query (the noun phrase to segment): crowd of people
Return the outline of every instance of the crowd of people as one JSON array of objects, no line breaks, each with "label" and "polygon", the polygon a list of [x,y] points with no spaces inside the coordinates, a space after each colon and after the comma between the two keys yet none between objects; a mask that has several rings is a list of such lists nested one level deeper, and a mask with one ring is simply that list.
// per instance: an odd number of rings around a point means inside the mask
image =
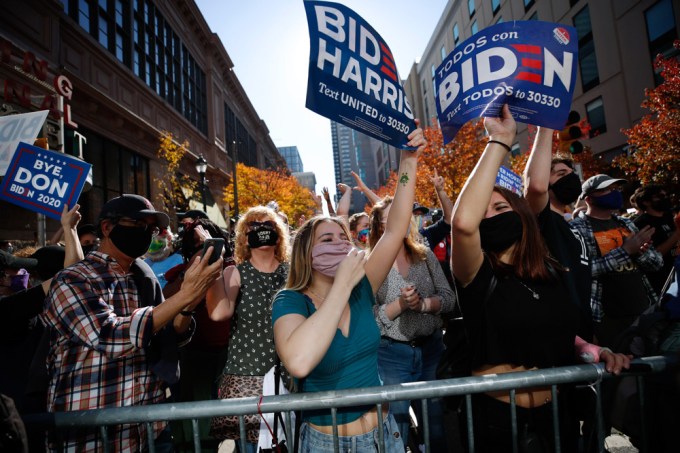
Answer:
[{"label": "crowd of people", "polygon": [[[515,139],[516,125],[506,105],[499,118],[485,118],[488,144],[455,203],[446,194],[444,179],[435,172],[431,182],[441,206],[432,210],[415,202],[417,160],[426,144],[421,128],[410,133],[408,145],[416,150],[402,152],[395,194],[381,199],[353,172],[357,187],[340,184],[338,205],[323,191],[331,216],[318,215],[292,228],[276,203],[251,207],[236,221],[233,236],[211,221],[202,210],[180,214],[177,236],[172,232],[169,217],[140,195],[126,194],[109,200],[100,211],[98,225],[80,225],[79,205],[64,209],[56,243],[27,254],[4,245],[0,253],[3,362],[13,367],[0,373],[0,393],[11,397],[21,413],[57,412],[146,405],[167,401],[197,401],[262,395],[267,374],[280,363],[298,392],[350,389],[433,380],[447,347],[443,334],[451,317],[462,315],[470,356],[470,375],[479,376],[603,361],[608,372],[618,374],[629,367],[631,357],[625,334],[642,313],[656,305],[668,289],[680,252],[680,217],[674,213],[671,194],[661,186],[641,186],[630,199],[638,213],[633,219],[622,216],[624,180],[596,174],[582,183],[570,158],[552,156],[553,131],[539,127],[524,174],[524,194],[495,186],[497,174]],[[329,410],[305,411],[299,415],[299,451],[304,452],[334,451],[334,432],[341,451],[376,452],[380,433],[387,451],[402,453],[422,440],[415,439],[410,412],[413,408],[418,427],[425,421],[422,406],[408,400],[383,404],[381,416],[373,405],[337,409],[337,433]],[[554,452],[558,438],[562,452],[597,451],[592,393],[561,385],[558,393],[561,435],[554,437],[551,388],[520,389],[514,394],[520,451]],[[475,452],[512,451],[513,429],[509,392],[473,394],[472,407],[461,406],[460,424],[473,419]],[[193,449],[192,424],[156,422],[151,424],[132,424],[110,427],[107,439],[114,451],[144,451],[152,438],[157,452]],[[105,442],[97,428],[47,432],[29,426],[31,451],[101,451]],[[440,397],[428,401],[427,421],[432,452],[457,451],[449,431],[462,429],[445,414],[453,409]],[[239,419],[234,416],[198,421],[201,445],[214,450],[222,439],[240,440]],[[258,452],[260,416],[246,416],[246,452]],[[371,212],[348,213],[353,191],[361,191],[369,202]],[[671,384],[662,396],[673,402],[679,393]],[[211,261],[214,244],[225,244],[221,257]],[[604,409],[609,410],[615,390],[605,390]],[[664,425],[678,419],[672,408],[664,413]],[[667,310],[669,321],[680,319],[678,307]],[[671,451],[661,438],[654,451]]]}]

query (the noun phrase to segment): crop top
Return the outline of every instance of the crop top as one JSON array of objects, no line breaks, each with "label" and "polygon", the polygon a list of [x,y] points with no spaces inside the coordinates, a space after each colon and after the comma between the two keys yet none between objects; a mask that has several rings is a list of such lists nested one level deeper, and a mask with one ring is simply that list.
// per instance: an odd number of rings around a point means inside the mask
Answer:
[{"label": "crop top", "polygon": [[[570,302],[568,293],[561,280],[557,281],[521,281],[515,276],[496,271],[497,284],[485,304],[486,291],[495,272],[486,256],[474,280],[459,292],[460,301],[471,350],[471,364],[473,371],[485,364],[496,365],[507,363],[517,366],[544,368],[567,365],[575,361],[574,344],[579,322],[579,311],[577,306]],[[535,299],[532,291],[540,297]]]},{"label": "crop top", "polygon": [[[303,392],[312,392],[347,389],[382,385],[378,372],[377,353],[380,342],[380,334],[372,310],[375,300],[370,282],[365,276],[352,291],[349,299],[350,309],[350,321],[349,334],[346,338],[339,328],[328,350],[321,361],[304,380]],[[297,291],[281,290],[275,297],[272,312],[272,320],[273,326],[280,317],[294,313],[308,317],[317,310],[307,296]],[[337,409],[337,424],[343,424],[355,421],[373,406],[358,406]],[[330,410],[305,411],[302,415],[304,420],[319,426],[332,426]]]}]

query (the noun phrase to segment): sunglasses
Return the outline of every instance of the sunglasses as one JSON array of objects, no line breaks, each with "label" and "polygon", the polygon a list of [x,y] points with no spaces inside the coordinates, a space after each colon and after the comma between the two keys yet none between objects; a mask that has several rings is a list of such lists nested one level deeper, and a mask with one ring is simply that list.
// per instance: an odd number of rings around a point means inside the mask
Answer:
[{"label": "sunglasses", "polygon": [[259,221],[254,221],[248,222],[248,226],[251,231],[257,231],[261,229],[268,229],[272,230],[275,229],[275,221],[271,221],[267,220],[269,221],[257,222]]}]

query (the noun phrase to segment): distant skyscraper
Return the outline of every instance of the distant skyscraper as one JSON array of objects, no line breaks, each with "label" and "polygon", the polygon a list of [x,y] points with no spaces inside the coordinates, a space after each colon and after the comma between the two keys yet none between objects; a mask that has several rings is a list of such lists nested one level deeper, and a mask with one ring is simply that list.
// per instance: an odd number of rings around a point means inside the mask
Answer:
[{"label": "distant skyscraper", "polygon": [[297,146],[288,146],[286,147],[279,147],[277,148],[279,152],[285,159],[289,169],[293,173],[298,173],[304,171],[303,165]]},{"label": "distant skyscraper", "polygon": [[[390,159],[390,155],[394,155],[394,149],[366,135],[356,131],[342,124],[331,121],[331,128],[335,177],[336,183],[343,183],[353,187],[356,183],[350,172],[354,171],[359,175],[369,188],[376,189],[383,184],[389,175],[389,171],[395,169],[396,159]],[[355,212],[363,211],[366,201],[365,197],[355,192],[353,196],[350,211]]]}]

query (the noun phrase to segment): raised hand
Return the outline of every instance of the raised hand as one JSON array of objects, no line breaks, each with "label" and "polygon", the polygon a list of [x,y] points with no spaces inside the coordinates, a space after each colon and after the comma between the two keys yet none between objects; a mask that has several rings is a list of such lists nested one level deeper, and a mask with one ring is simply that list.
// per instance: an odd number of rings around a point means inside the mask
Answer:
[{"label": "raised hand", "polygon": [[484,117],[484,126],[489,136],[489,140],[497,140],[510,145],[515,138],[517,126],[513,117],[507,104],[504,104],[503,108],[502,108],[500,117]]},{"label": "raised hand", "polygon": [[443,177],[438,175],[437,170],[435,167],[434,171],[434,175],[430,179],[434,186],[435,190],[439,191],[444,189],[445,181]]},{"label": "raised hand", "polygon": [[80,206],[79,204],[75,204],[70,211],[65,203],[62,213],[60,221],[62,226],[64,230],[71,229],[75,229],[82,217],[78,210],[79,210]]}]

